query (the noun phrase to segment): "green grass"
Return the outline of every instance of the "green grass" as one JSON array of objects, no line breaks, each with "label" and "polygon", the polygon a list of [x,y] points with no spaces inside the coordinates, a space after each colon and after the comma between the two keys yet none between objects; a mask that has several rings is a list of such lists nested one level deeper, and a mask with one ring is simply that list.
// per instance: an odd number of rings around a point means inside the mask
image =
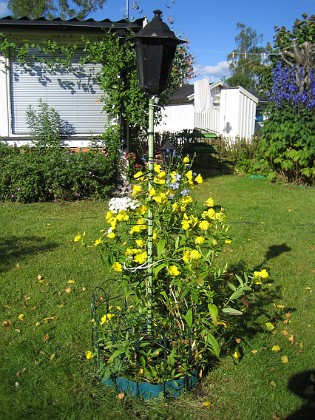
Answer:
[{"label": "green grass", "polygon": [[[105,389],[98,384],[93,365],[85,360],[85,351],[91,348],[91,332],[89,306],[91,293],[97,284],[111,285],[95,249],[73,245],[73,236],[85,230],[89,238],[96,238],[103,225],[107,202],[82,202],[20,205],[16,204],[0,204],[0,311],[1,315],[0,364],[0,418],[4,420],[15,419],[118,419],[127,417],[149,419],[263,419],[282,418],[293,413],[300,416],[307,401],[297,394],[304,393],[310,376],[307,372],[315,369],[314,354],[315,343],[314,326],[315,269],[314,264],[315,238],[315,190],[311,189],[272,184],[266,180],[224,175],[209,178],[194,191],[201,201],[211,196],[226,210],[233,242],[220,258],[221,265],[228,263],[230,268],[239,272],[267,268],[270,273],[270,285],[264,287],[258,307],[252,309],[253,319],[245,319],[242,328],[235,330],[235,337],[243,339],[239,347],[244,357],[236,363],[231,356],[224,357],[217,367],[208,374],[195,390],[176,400],[141,402],[126,398],[119,400],[114,391]],[[264,326],[268,320],[277,327],[269,333]],[[282,347],[279,352],[270,351],[274,344]],[[204,401],[211,401],[211,408],[202,408]],[[281,363],[281,356],[288,356],[288,364]],[[298,374],[300,378],[291,384],[293,376]],[[19,320],[20,313],[25,315],[24,320]],[[38,280],[38,274],[43,275],[43,281]],[[284,305],[283,310],[274,305]]]}]

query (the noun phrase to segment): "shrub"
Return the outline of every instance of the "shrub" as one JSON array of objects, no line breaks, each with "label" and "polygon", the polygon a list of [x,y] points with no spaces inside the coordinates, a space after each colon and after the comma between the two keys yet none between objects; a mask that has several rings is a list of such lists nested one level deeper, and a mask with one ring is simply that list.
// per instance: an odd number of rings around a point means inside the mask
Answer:
[{"label": "shrub", "polygon": [[272,75],[273,79],[273,85],[270,94],[270,103],[268,109],[268,119],[264,125],[263,130],[263,140],[262,145],[264,149],[265,155],[274,171],[289,182],[304,183],[310,184],[314,183],[315,177],[315,150],[314,145],[315,137],[314,133],[315,125],[314,113],[315,109],[315,76],[314,69],[311,69],[309,75],[309,85],[305,84],[306,70],[302,67],[298,68],[285,66],[279,61],[273,69]]},{"label": "shrub", "polygon": [[[225,277],[225,271],[215,268],[214,260],[223,248],[232,241],[228,237],[224,209],[214,204],[214,200],[210,197],[203,203],[198,202],[189,194],[192,187],[203,182],[201,175],[194,174],[191,168],[189,158],[185,157],[168,166],[157,163],[148,171],[135,173],[132,197],[113,198],[109,203],[109,210],[105,217],[107,226],[102,228],[100,235],[93,243],[99,249],[107,270],[115,276],[111,286],[100,300],[105,303],[98,315],[96,309],[101,305],[97,299],[92,323],[95,341],[94,349],[103,378],[127,377],[133,381],[159,383],[184,377],[187,373],[197,370],[204,370],[220,356],[220,347],[224,346],[223,332],[228,324],[229,315],[242,315],[244,310],[241,300],[252,288],[253,284],[262,284],[261,278],[268,278],[266,270],[254,273],[252,277]],[[85,234],[75,236],[74,241],[86,243]]]},{"label": "shrub", "polygon": [[69,124],[62,120],[59,113],[52,107],[51,107],[40,98],[37,110],[30,106],[27,108],[26,115],[27,121],[34,144],[39,147],[55,146],[59,146],[63,145],[62,136],[69,134]]},{"label": "shrub", "polygon": [[27,147],[16,148],[0,142],[0,161],[2,169],[0,175],[0,200],[5,201],[16,201],[26,203],[41,201],[66,200],[73,200],[87,198],[106,198],[114,187],[116,178],[116,159],[114,154],[108,154],[102,149],[92,149],[87,152],[72,153],[70,149],[58,147],[47,148]]}]

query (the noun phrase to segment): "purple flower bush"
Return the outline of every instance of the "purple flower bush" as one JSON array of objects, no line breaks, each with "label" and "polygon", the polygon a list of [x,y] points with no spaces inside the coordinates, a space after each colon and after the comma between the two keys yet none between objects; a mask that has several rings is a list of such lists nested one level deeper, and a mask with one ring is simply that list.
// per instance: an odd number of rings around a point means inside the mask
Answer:
[{"label": "purple flower bush", "polygon": [[[306,74],[306,70],[300,66],[296,66],[291,67],[285,66],[282,62],[278,61],[272,72],[273,82],[272,90],[269,94],[272,101],[280,108],[285,104],[289,104],[295,108],[302,105],[305,108],[310,110],[315,109],[315,74],[314,69],[310,69],[309,75]],[[308,76],[310,82],[308,86],[306,84],[304,79]]]}]

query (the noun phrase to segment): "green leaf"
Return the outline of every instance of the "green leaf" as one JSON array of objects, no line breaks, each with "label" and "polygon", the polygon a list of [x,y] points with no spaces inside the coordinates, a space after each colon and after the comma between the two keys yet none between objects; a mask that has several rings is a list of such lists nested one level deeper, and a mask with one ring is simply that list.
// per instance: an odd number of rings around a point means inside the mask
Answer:
[{"label": "green leaf", "polygon": [[213,325],[216,326],[218,322],[218,309],[216,305],[212,303],[211,302],[208,306],[209,313],[211,317]]},{"label": "green leaf", "polygon": [[242,315],[244,314],[240,311],[230,307],[227,307],[222,309],[223,312],[229,315],[238,316]]},{"label": "green leaf", "polygon": [[220,356],[220,348],[218,343],[214,336],[212,334],[208,333],[206,337],[208,343],[209,343],[211,347],[211,351],[218,359]]},{"label": "green leaf", "polygon": [[243,294],[244,296],[243,288],[241,288],[237,290],[230,296],[229,300],[235,300],[242,296]]},{"label": "green leaf", "polygon": [[187,311],[186,315],[183,315],[184,320],[185,320],[189,327],[190,329],[192,326],[193,316],[192,312],[192,308],[191,308]]},{"label": "green leaf", "polygon": [[165,239],[161,239],[157,244],[157,257],[160,258],[161,258],[162,254],[164,253],[165,247],[165,243],[166,243]]}]

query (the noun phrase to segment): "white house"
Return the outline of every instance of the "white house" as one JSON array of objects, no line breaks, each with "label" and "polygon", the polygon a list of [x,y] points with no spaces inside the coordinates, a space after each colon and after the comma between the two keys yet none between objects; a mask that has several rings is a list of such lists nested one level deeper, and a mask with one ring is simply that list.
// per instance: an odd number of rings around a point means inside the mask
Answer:
[{"label": "white house", "polygon": [[[8,143],[20,145],[29,142],[29,129],[26,118],[26,111],[29,106],[37,107],[40,99],[56,109],[64,123],[68,128],[69,139],[68,144],[74,147],[80,147],[88,145],[92,137],[104,132],[104,129],[110,122],[106,114],[102,111],[103,105],[100,99],[104,93],[100,89],[97,82],[97,75],[101,68],[100,64],[87,63],[82,67],[79,63],[79,56],[74,56],[70,66],[62,66],[51,68],[42,62],[39,50],[30,50],[23,65],[14,55],[5,56],[0,50],[0,138],[5,139]],[[48,20],[44,19],[30,20],[26,18],[18,19],[7,17],[0,19],[0,34],[16,42],[35,42],[43,39],[56,41],[65,45],[73,43],[78,43],[83,35],[92,40],[100,39],[104,35],[104,31],[110,30],[115,31],[123,38],[128,28],[136,32],[142,28],[144,19],[139,19],[133,22],[122,20],[118,22],[113,22],[107,19],[100,21],[95,21],[91,19],[84,21],[73,19],[66,21],[60,19]],[[52,54],[51,59],[56,59]]]},{"label": "white house", "polygon": [[211,84],[206,79],[198,81],[193,85],[185,85],[178,89],[170,98],[170,102],[162,112],[162,119],[160,123],[156,128],[156,131],[161,132],[165,131],[172,132],[179,132],[185,130],[199,129],[209,131],[218,134],[232,143],[238,138],[250,140],[254,134],[255,128],[256,106],[258,102],[258,98],[248,91],[241,87],[231,88],[221,81]]}]

